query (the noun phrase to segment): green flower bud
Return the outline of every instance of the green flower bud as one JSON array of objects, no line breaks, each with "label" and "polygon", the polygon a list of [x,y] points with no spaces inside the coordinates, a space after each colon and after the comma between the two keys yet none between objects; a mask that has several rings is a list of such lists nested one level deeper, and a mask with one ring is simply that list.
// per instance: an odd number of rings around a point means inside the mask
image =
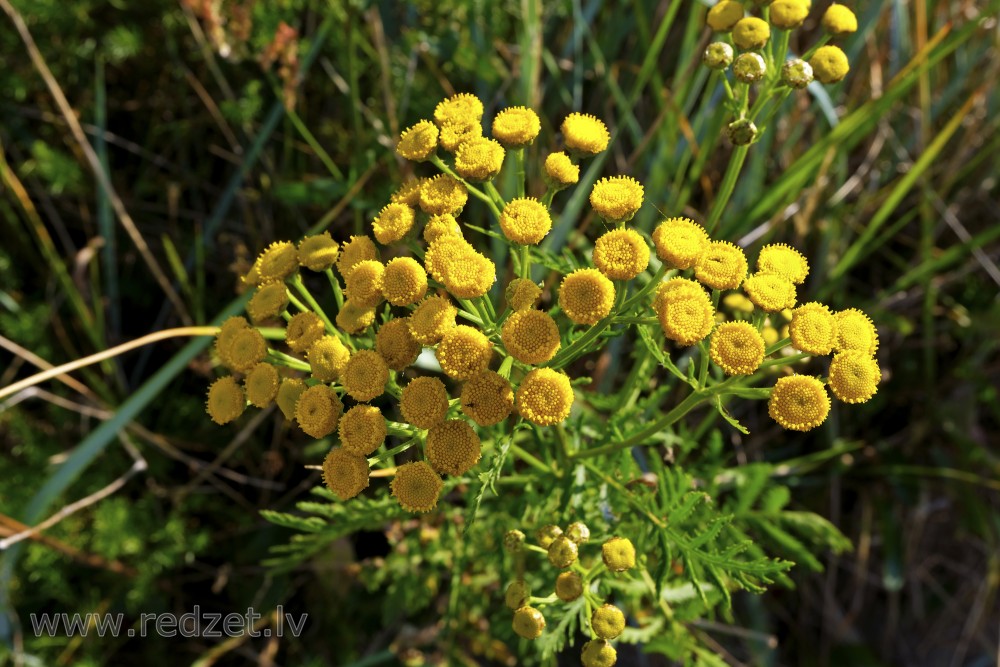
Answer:
[{"label": "green flower bud", "polygon": [[801,59],[794,59],[788,61],[782,66],[781,77],[782,82],[791,87],[797,89],[803,89],[814,79],[812,66],[809,63]]},{"label": "green flower bud", "polygon": [[703,63],[711,69],[718,70],[724,70],[732,64],[734,57],[734,50],[730,44],[723,42],[712,42],[706,49],[703,55]]},{"label": "green flower bud", "polygon": [[530,590],[527,584],[524,580],[515,580],[508,585],[505,595],[505,603],[511,609],[516,610],[528,604],[530,596]]},{"label": "green flower bud", "polygon": [[555,539],[563,534],[562,530],[558,526],[550,524],[542,527],[537,531],[536,538],[539,544],[543,548],[548,549],[549,547]]},{"label": "green flower bud", "polygon": [[567,527],[566,535],[570,540],[578,545],[582,544],[588,541],[590,537],[590,531],[588,526],[584,523],[579,521],[571,524]]},{"label": "green flower bud", "polygon": [[594,610],[591,620],[591,625],[595,633],[601,638],[610,640],[619,636],[623,631],[625,627],[625,619],[622,611],[614,605],[606,604]]},{"label": "green flower bud", "polygon": [[546,621],[540,611],[528,606],[524,606],[515,611],[512,624],[513,630],[520,636],[527,639],[535,639],[541,635],[546,625]]},{"label": "green flower bud", "polygon": [[558,598],[564,601],[569,602],[579,598],[583,592],[583,581],[579,574],[572,572],[563,572],[557,578],[555,586],[555,592]]},{"label": "green flower bud", "polygon": [[578,554],[578,546],[565,535],[562,535],[553,540],[548,549],[548,560],[554,566],[563,569],[570,567],[577,560]]},{"label": "green flower bud", "polygon": [[516,553],[520,551],[522,546],[526,539],[525,534],[519,530],[509,530],[504,536],[503,543],[504,549],[510,553]]},{"label": "green flower bud", "polygon": [[617,652],[605,639],[597,639],[585,643],[582,650],[581,661],[583,667],[613,667],[617,661]]},{"label": "green flower bud", "polygon": [[636,561],[636,554],[635,547],[628,538],[614,537],[606,541],[602,546],[602,555],[603,561],[608,570],[612,572],[623,572],[635,567]]},{"label": "green flower bud", "polygon": [[751,83],[759,81],[763,79],[766,73],[766,65],[762,56],[757,53],[743,53],[735,59],[733,68],[734,74],[737,80],[745,83]]},{"label": "green flower bud", "polygon": [[727,134],[730,140],[734,145],[739,146],[747,145],[753,142],[757,135],[757,129],[754,123],[748,119],[740,119],[731,123],[727,127]]}]

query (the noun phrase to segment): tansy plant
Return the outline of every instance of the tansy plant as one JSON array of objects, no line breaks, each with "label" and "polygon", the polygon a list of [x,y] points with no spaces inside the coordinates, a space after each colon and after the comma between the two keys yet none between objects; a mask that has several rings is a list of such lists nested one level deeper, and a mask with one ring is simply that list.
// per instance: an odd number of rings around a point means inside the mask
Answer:
[{"label": "tansy plant", "polygon": [[[583,665],[613,665],[619,640],[678,657],[712,655],[686,621],[727,607],[733,590],[762,591],[792,564],[767,555],[768,548],[817,568],[814,550],[848,546],[836,529],[815,515],[788,510],[789,494],[764,463],[725,469],[718,419],[747,434],[724,406],[732,400],[766,400],[769,417],[786,429],[806,432],[825,422],[833,397],[848,404],[867,401],[879,382],[876,329],[865,313],[798,301],[810,264],[800,252],[783,244],[765,245],[754,258],[689,217],[665,217],[649,237],[628,224],[648,197],[640,181],[622,174],[601,178],[589,190],[590,207],[601,223],[592,246],[581,233],[571,249],[548,245],[558,193],[576,185],[583,162],[608,148],[611,135],[602,120],[578,112],[566,116],[539,164],[526,165],[526,148],[540,149],[542,120],[527,107],[506,108],[493,116],[486,136],[480,99],[460,93],[440,102],[431,117],[403,130],[395,150],[421,174],[403,183],[371,221],[371,235],[335,239],[326,233],[267,247],[244,280],[254,289],[246,314],[223,323],[215,347],[220,363],[232,371],[208,388],[208,414],[220,425],[238,419],[249,404],[260,409],[275,402],[285,419],[325,446],[319,502],[300,504],[312,517],[267,512],[268,519],[303,532],[271,562],[286,567],[322,551],[338,536],[426,514],[404,555],[437,547],[421,562],[451,577],[447,608],[450,651],[489,654],[483,644],[456,646],[454,639],[492,617],[491,632],[513,644],[519,636],[538,645],[521,648],[522,660],[547,660],[579,639]],[[625,367],[599,384],[587,377],[605,347],[627,342]],[[427,574],[402,587],[400,604],[412,610],[430,605]],[[496,616],[503,606],[482,600],[505,580],[514,581],[506,596],[514,618]],[[389,558],[370,583],[416,576]],[[565,571],[552,581],[527,560],[533,551],[544,552],[550,566]],[[521,544],[512,530],[544,527],[537,544]],[[500,193],[498,174],[512,170],[512,192]],[[601,560],[584,553],[588,538],[604,546]],[[544,606],[558,607],[557,621],[546,624]],[[779,1],[770,6],[772,21],[786,4]],[[556,522],[576,517],[563,535]],[[697,465],[703,452],[715,464]]]}]

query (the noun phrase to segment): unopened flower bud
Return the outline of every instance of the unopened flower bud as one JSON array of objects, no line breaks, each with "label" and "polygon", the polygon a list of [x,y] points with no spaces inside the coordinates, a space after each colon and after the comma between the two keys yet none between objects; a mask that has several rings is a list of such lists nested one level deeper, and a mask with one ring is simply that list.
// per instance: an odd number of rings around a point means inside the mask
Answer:
[{"label": "unopened flower bud", "polygon": [[503,543],[504,549],[510,553],[516,553],[520,551],[522,546],[525,541],[526,537],[524,533],[518,530],[509,530],[504,536]]},{"label": "unopened flower bud", "polygon": [[759,81],[763,79],[766,73],[766,65],[762,56],[757,53],[743,53],[735,59],[733,67],[734,74],[737,80],[746,83],[751,83]]},{"label": "unopened flower bud", "polygon": [[555,539],[563,534],[562,530],[558,526],[550,524],[539,529],[536,534],[536,538],[539,544],[543,548],[548,549]]},{"label": "unopened flower bud", "polygon": [[803,89],[814,80],[813,69],[809,63],[801,59],[794,59],[788,61],[783,65],[781,75],[782,82],[791,87],[797,89]]},{"label": "unopened flower bud", "polygon": [[740,119],[730,123],[727,127],[727,134],[730,140],[734,145],[739,146],[747,145],[753,142],[757,135],[757,129],[754,123],[748,119]]},{"label": "unopened flower bud", "polygon": [[703,61],[706,66],[712,69],[719,70],[724,70],[732,64],[734,57],[734,51],[731,45],[724,42],[712,42],[706,49],[703,55]]}]

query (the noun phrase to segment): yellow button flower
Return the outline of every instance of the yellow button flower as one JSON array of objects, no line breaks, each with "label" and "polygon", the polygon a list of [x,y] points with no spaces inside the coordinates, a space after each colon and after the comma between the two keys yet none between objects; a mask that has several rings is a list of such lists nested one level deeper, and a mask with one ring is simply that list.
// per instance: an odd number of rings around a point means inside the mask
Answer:
[{"label": "yellow button flower", "polygon": [[450,123],[466,124],[477,123],[481,121],[484,110],[482,102],[474,95],[467,93],[458,93],[440,102],[436,107],[434,113],[434,120],[440,126]]},{"label": "yellow button flower", "polygon": [[579,166],[573,163],[570,157],[565,152],[556,152],[548,155],[544,162],[544,180],[549,187],[558,190],[564,189],[578,182],[580,170]]},{"label": "yellow button flower", "polygon": [[468,193],[466,188],[461,182],[446,174],[440,174],[427,180],[421,187],[419,198],[419,206],[425,212],[431,215],[456,214],[462,210],[468,200]]},{"label": "yellow button flower", "polygon": [[225,324],[217,337],[216,347],[220,360],[226,367],[234,371],[246,373],[267,357],[267,343],[258,330],[247,325],[245,320],[238,318],[238,322],[234,319],[227,330]]},{"label": "yellow button flower", "polygon": [[389,369],[382,357],[377,352],[370,350],[360,350],[351,356],[342,374],[342,383],[348,395],[358,401],[367,402],[383,394],[385,385],[389,378]]},{"label": "yellow button flower", "polygon": [[411,332],[417,341],[425,345],[433,345],[440,341],[445,332],[456,325],[455,319],[458,311],[445,296],[436,295],[427,298],[418,305],[409,318],[409,324]]},{"label": "yellow button flower", "polygon": [[341,448],[334,448],[326,456],[323,463],[323,475],[326,486],[343,501],[356,497],[369,485],[369,467],[366,459],[360,455]]},{"label": "yellow button flower", "polygon": [[246,406],[246,398],[242,389],[232,376],[224,376],[213,382],[208,391],[207,406],[207,411],[211,419],[217,424],[222,425],[235,420],[242,414]]},{"label": "yellow button flower", "polygon": [[470,140],[482,138],[483,134],[482,127],[478,121],[468,123],[463,123],[453,122],[445,123],[441,128],[439,138],[439,144],[445,150],[454,154],[463,143]]},{"label": "yellow button flower", "polygon": [[278,371],[273,365],[265,363],[259,363],[251,370],[244,379],[244,386],[247,398],[252,405],[259,408],[265,408],[273,402],[277,394],[279,385],[279,376]]},{"label": "yellow button flower", "polygon": [[526,107],[518,106],[505,109],[495,116],[492,126],[492,135],[507,148],[521,148],[528,145],[536,138],[540,131],[540,119],[534,111]]},{"label": "yellow button flower", "polygon": [[259,284],[265,284],[269,282],[282,282],[298,270],[299,266],[297,250],[293,244],[288,242],[274,242],[264,250],[258,258],[255,264],[259,277]]},{"label": "yellow button flower", "polygon": [[383,207],[372,223],[373,232],[378,242],[384,245],[390,244],[400,240],[406,236],[412,228],[416,218],[415,210],[406,204],[398,203],[391,203]]},{"label": "yellow button flower", "polygon": [[705,338],[713,328],[715,312],[710,298],[703,288],[693,281],[681,278],[674,278],[662,283],[652,304],[666,337],[684,346],[690,346]]},{"label": "yellow button flower", "polygon": [[299,398],[307,387],[303,380],[296,378],[284,378],[279,386],[276,401],[278,406],[286,420],[290,421],[294,419],[296,405]]},{"label": "yellow button flower", "polygon": [[568,417],[574,399],[573,390],[568,376],[564,373],[546,368],[536,368],[528,373],[517,388],[515,399],[519,414],[531,423],[542,426],[554,425],[563,421]]},{"label": "yellow button flower", "polygon": [[566,147],[571,150],[579,153],[594,155],[605,150],[610,140],[610,135],[606,126],[602,121],[591,115],[580,113],[571,113],[562,122],[561,129]]},{"label": "yellow button flower", "polygon": [[461,264],[470,257],[477,254],[473,246],[459,235],[444,235],[439,237],[429,245],[424,257],[424,265],[427,271],[438,283],[444,283],[450,269]]},{"label": "yellow button flower", "polygon": [[386,421],[379,409],[369,405],[359,404],[351,408],[341,417],[338,428],[338,434],[344,449],[362,456],[369,456],[381,446],[387,436],[387,428]]},{"label": "yellow button flower", "polygon": [[496,279],[496,266],[489,258],[478,252],[473,253],[462,256],[460,260],[449,263],[445,267],[444,284],[448,291],[459,299],[473,299],[484,295],[489,291]]},{"label": "yellow button flower", "polygon": [[277,282],[271,282],[257,289],[247,305],[247,311],[252,321],[257,324],[276,318],[287,308],[289,301],[285,284]]},{"label": "yellow button flower", "polygon": [[827,306],[818,302],[811,302],[798,307],[794,310],[789,325],[789,333],[794,347],[800,351],[812,354],[825,355],[830,353],[837,341],[837,325],[836,320]]},{"label": "yellow button flower", "polygon": [[457,221],[453,215],[449,214],[431,216],[425,225],[423,232],[423,238],[428,244],[432,243],[439,238],[445,235],[452,235],[461,236],[461,231]]},{"label": "yellow button flower", "polygon": [[387,322],[380,327],[376,335],[375,348],[378,353],[385,361],[388,367],[397,372],[402,371],[414,363],[419,355],[422,347],[413,337],[410,331],[407,317],[397,317]]},{"label": "yellow button flower", "polygon": [[613,537],[602,544],[602,560],[609,571],[619,573],[629,570],[635,567],[636,563],[636,551],[632,542],[627,538],[617,537]]},{"label": "yellow button flower", "polygon": [[722,304],[736,312],[751,313],[754,311],[754,303],[743,294],[736,292],[732,292],[722,298]]},{"label": "yellow button flower", "polygon": [[593,325],[610,314],[616,295],[613,282],[596,269],[578,269],[565,276],[561,284],[558,297],[560,307],[570,320],[576,324]]},{"label": "yellow button flower", "polygon": [[807,17],[810,9],[810,3],[805,0],[775,0],[771,3],[769,15],[771,24],[778,29],[791,30],[800,27]]},{"label": "yellow button flower", "polygon": [[529,606],[525,606],[515,611],[512,622],[512,626],[515,633],[524,638],[530,640],[538,638],[543,632],[546,625],[545,619],[540,611]]},{"label": "yellow button flower", "polygon": [[494,425],[506,419],[513,410],[514,402],[514,395],[509,381],[492,370],[485,370],[473,376],[463,384],[460,399],[462,412],[479,425],[485,427]]},{"label": "yellow button flower", "polygon": [[345,295],[352,303],[363,308],[376,308],[383,300],[384,266],[379,260],[364,260],[356,264],[345,279]]},{"label": "yellow button flower", "polygon": [[602,639],[596,639],[584,643],[581,656],[581,662],[584,667],[614,667],[617,661],[617,653],[613,646],[606,640]]},{"label": "yellow button flower", "polygon": [[404,509],[411,512],[427,513],[436,507],[443,484],[442,480],[434,471],[429,464],[423,461],[419,461],[404,464],[398,467],[390,486],[392,494]]},{"label": "yellow button flower", "polygon": [[481,182],[492,180],[501,170],[505,154],[504,150],[500,143],[492,139],[479,137],[467,139],[458,146],[455,156],[455,171],[467,181],[476,182]]},{"label": "yellow button flower", "polygon": [[402,132],[396,146],[396,152],[405,159],[413,161],[424,161],[435,153],[438,141],[438,128],[428,120],[422,120]]},{"label": "yellow button flower", "polygon": [[583,593],[583,584],[581,576],[574,572],[564,572],[557,576],[555,587],[555,593],[559,599],[566,602],[570,602],[579,598]]},{"label": "yellow button flower", "polygon": [[714,32],[728,32],[744,17],[744,8],[742,3],[735,0],[721,0],[710,9],[707,16],[707,24]]},{"label": "yellow button flower", "polygon": [[556,353],[560,346],[560,336],[558,327],[552,317],[544,312],[532,309],[526,309],[512,313],[502,325],[501,340],[508,353],[517,360],[530,365],[538,365],[549,361]]},{"label": "yellow button flower", "polygon": [[383,295],[390,304],[397,306],[408,306],[421,300],[426,294],[428,286],[427,275],[423,267],[414,259],[410,257],[397,257],[387,263],[384,270],[382,287]]},{"label": "yellow button flower", "polygon": [[410,424],[421,429],[429,429],[444,421],[449,405],[448,394],[444,384],[438,378],[427,376],[414,378],[402,390],[400,402],[400,409],[405,420]]},{"label": "yellow button flower", "polygon": [[617,638],[623,631],[625,627],[625,620],[624,615],[621,610],[613,605],[606,604],[594,610],[591,619],[591,626],[598,637],[609,640]]},{"label": "yellow button flower", "polygon": [[614,280],[630,280],[646,270],[648,265],[650,252],[647,243],[639,233],[630,229],[614,229],[604,234],[596,240],[593,253],[593,261],[597,268],[606,276]]},{"label": "yellow button flower", "polygon": [[833,35],[838,36],[854,33],[858,28],[858,23],[855,14],[847,7],[841,4],[833,3],[828,8],[824,14],[822,21],[823,27]]},{"label": "yellow button flower", "polygon": [[770,37],[770,28],[768,24],[760,18],[754,17],[747,17],[739,20],[732,29],[732,36],[734,43],[739,49],[744,50],[760,49],[765,45]]},{"label": "yellow button flower", "polygon": [[786,278],[778,274],[762,273],[756,273],[745,279],[743,285],[743,289],[753,304],[767,312],[778,312],[788,308],[794,308],[796,300],[796,289],[794,284]]},{"label": "yellow button flower", "polygon": [[456,476],[464,474],[478,463],[481,457],[480,439],[471,426],[463,419],[451,419],[430,428],[427,435],[425,451],[428,461],[437,473]]},{"label": "yellow button flower", "polygon": [[307,360],[311,368],[311,374],[313,378],[325,383],[332,382],[338,379],[343,371],[350,357],[350,352],[337,336],[324,335],[310,346],[307,353]]},{"label": "yellow button flower", "polygon": [[436,349],[435,354],[442,369],[449,377],[461,380],[467,379],[487,368],[493,353],[492,345],[487,337],[481,331],[465,325],[457,325],[446,331]]},{"label": "yellow button flower", "polygon": [[695,263],[695,276],[699,282],[713,289],[721,290],[738,288],[743,282],[748,270],[748,262],[742,249],[731,242],[723,241],[711,241],[705,250]]},{"label": "yellow button flower", "polygon": [[687,218],[681,217],[674,217],[666,220],[656,227],[652,236],[658,258],[669,265],[679,269],[690,269],[709,245],[709,237],[704,227]]},{"label": "yellow button flower", "polygon": [[337,261],[337,268],[342,277],[346,278],[356,265],[362,261],[378,259],[378,251],[373,241],[368,236],[352,236],[347,243],[344,244],[340,251]]},{"label": "yellow button flower", "polygon": [[768,405],[769,415],[785,429],[799,431],[808,431],[822,424],[830,411],[830,400],[823,383],[814,377],[802,375],[793,375],[780,378],[774,386]]},{"label": "yellow button flower", "polygon": [[511,309],[517,311],[532,308],[541,296],[541,289],[538,284],[531,280],[526,278],[516,278],[509,283],[505,290],[505,296],[507,303]]},{"label": "yellow button flower", "polygon": [[816,79],[822,83],[827,84],[837,83],[845,78],[850,68],[846,54],[838,46],[829,45],[818,48],[809,61]]},{"label": "yellow button flower", "polygon": [[539,243],[550,231],[552,224],[551,217],[547,208],[535,198],[525,197],[510,201],[504,208],[501,214],[500,221],[501,230],[508,239],[516,243],[524,245],[534,245]]},{"label": "yellow button flower", "polygon": [[300,353],[306,352],[312,344],[321,338],[325,332],[325,326],[322,320],[312,311],[303,311],[295,315],[288,321],[286,329],[286,342],[293,351]]},{"label": "yellow button flower", "polygon": [[865,403],[877,392],[877,386],[881,378],[881,372],[875,359],[864,352],[853,350],[845,350],[835,354],[830,364],[829,371],[829,385],[834,395],[840,400],[847,403]]},{"label": "yellow button flower", "polygon": [[362,305],[348,299],[340,310],[336,316],[336,325],[344,331],[350,334],[359,334],[373,324],[375,316],[375,308]]},{"label": "yellow button flower", "polygon": [[591,206],[596,213],[609,222],[618,224],[632,219],[643,203],[644,191],[642,184],[632,178],[625,176],[615,176],[600,179],[594,184],[589,199]]},{"label": "yellow button flower", "polygon": [[329,231],[316,235],[304,237],[299,243],[297,250],[298,261],[301,266],[317,272],[324,271],[334,265],[337,259],[339,251],[339,244],[331,238]]},{"label": "yellow button flower", "polygon": [[295,407],[295,418],[302,430],[307,434],[318,439],[323,438],[331,433],[336,429],[343,410],[343,404],[331,388],[321,383],[308,388],[300,395]]},{"label": "yellow button flower", "polygon": [[411,177],[406,179],[403,183],[390,197],[390,202],[404,204],[412,208],[418,207],[419,203],[419,195],[421,186],[429,179],[425,178],[417,178]]},{"label": "yellow button flower", "polygon": [[873,357],[878,348],[878,336],[875,326],[869,317],[861,310],[852,308],[840,311],[834,315],[836,321],[837,341],[833,348],[837,350],[859,350]]},{"label": "yellow button flower", "polygon": [[757,260],[757,269],[759,273],[769,273],[781,276],[796,284],[803,284],[809,272],[809,265],[807,259],[797,250],[785,244],[769,244],[762,247]]},{"label": "yellow button flower", "polygon": [[759,368],[763,360],[765,351],[765,341],[754,326],[744,321],[734,321],[719,325],[713,333],[710,344],[710,358],[728,375],[750,375]]}]

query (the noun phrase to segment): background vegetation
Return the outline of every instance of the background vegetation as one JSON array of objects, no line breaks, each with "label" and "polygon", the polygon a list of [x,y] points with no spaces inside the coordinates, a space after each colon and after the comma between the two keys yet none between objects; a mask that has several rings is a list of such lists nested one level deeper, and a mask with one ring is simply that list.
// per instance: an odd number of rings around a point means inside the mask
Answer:
[{"label": "background vegetation", "polygon": [[[39,49],[33,55],[6,14],[3,18],[0,117],[0,387],[46,363],[60,364],[165,327],[205,323],[240,307],[238,276],[266,243],[324,225],[338,238],[363,230],[408,168],[390,152],[397,132],[453,91],[475,92],[492,108],[525,103],[539,110],[547,138],[569,110],[586,110],[606,120],[619,140],[584,178],[626,172],[644,180],[648,202],[634,223],[647,231],[665,214],[705,219],[732,150],[721,136],[718,94],[698,60],[708,39],[702,3],[636,0],[370,2],[149,0],[138,2],[15,0]],[[791,97],[751,152],[720,227],[745,246],[779,239],[801,248],[814,262],[806,296],[867,310],[879,325],[884,381],[876,398],[806,435],[781,432],[754,402],[739,414],[752,436],[726,433],[717,455],[733,467],[765,462],[791,493],[793,506],[826,516],[854,543],[854,551],[799,564],[784,588],[735,598],[732,617],[696,622],[694,629],[731,664],[988,665],[998,662],[1000,421],[998,161],[1000,113],[997,2],[898,0],[856,4],[862,28],[845,44],[853,72],[841,86]],[[117,481],[111,494],[0,554],[0,661],[46,664],[194,663],[391,664],[401,655],[432,654],[447,582],[403,586],[442,554],[415,552],[408,568],[382,560],[416,526],[406,520],[346,537],[302,566],[283,572],[262,566],[272,546],[287,542],[291,532],[263,520],[260,509],[289,510],[317,483],[318,450],[266,412],[225,431],[210,424],[202,408],[211,369],[203,340],[163,342],[6,400],[0,413],[0,540]],[[35,638],[24,624],[31,611],[188,611],[197,604],[211,609],[276,608],[311,614],[303,637],[221,643],[204,640]],[[589,225],[583,197],[566,200],[563,219]],[[815,18],[792,39],[799,52],[815,41]],[[55,97],[64,94],[84,135],[77,136]],[[506,662],[504,649],[486,646],[483,661]]]}]

